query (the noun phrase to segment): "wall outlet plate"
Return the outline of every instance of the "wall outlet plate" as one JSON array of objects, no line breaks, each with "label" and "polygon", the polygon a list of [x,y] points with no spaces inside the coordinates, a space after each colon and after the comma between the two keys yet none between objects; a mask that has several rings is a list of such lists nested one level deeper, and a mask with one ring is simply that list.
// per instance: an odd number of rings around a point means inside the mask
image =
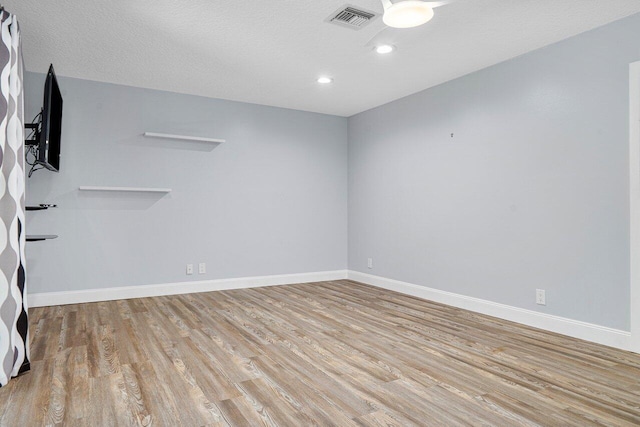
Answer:
[{"label": "wall outlet plate", "polygon": [[206,263],[199,263],[199,274],[205,274],[206,272]]},{"label": "wall outlet plate", "polygon": [[372,258],[368,258],[367,261],[367,267],[370,269],[374,268],[373,267],[373,260]]},{"label": "wall outlet plate", "polygon": [[537,289],[536,292],[536,304],[541,305],[546,305],[546,291],[541,289]]},{"label": "wall outlet plate", "polygon": [[188,275],[192,275],[194,271],[193,268],[193,264],[187,264],[186,267],[186,274]]}]

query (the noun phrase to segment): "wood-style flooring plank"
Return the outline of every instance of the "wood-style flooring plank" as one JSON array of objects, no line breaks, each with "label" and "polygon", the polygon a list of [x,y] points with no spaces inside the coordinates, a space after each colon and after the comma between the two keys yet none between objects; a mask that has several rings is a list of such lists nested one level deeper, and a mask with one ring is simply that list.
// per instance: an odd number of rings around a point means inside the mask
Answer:
[{"label": "wood-style flooring plank", "polygon": [[630,353],[346,280],[326,282],[39,308],[30,310],[32,371],[13,380],[0,391],[0,426],[32,426],[53,425],[76,426],[376,426],[640,426],[640,355]]}]

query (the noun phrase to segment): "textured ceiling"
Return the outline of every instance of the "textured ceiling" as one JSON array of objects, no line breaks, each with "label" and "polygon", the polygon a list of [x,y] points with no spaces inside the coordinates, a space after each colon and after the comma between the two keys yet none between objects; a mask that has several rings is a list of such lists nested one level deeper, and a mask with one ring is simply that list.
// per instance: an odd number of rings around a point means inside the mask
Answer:
[{"label": "textured ceiling", "polygon": [[[4,0],[4,7],[20,18],[26,67],[28,71],[46,72],[49,63],[53,62],[59,75],[345,116],[349,116],[541,47],[640,11],[640,0],[459,0],[437,9],[435,18],[423,27],[394,33],[393,41],[399,49],[388,56],[379,56],[365,44],[385,26],[380,18],[359,32],[322,22],[326,17],[348,1],[342,0],[90,0]],[[348,0],[351,5],[382,12],[380,0]],[[334,77],[334,84],[321,87],[315,81],[320,74]]]}]

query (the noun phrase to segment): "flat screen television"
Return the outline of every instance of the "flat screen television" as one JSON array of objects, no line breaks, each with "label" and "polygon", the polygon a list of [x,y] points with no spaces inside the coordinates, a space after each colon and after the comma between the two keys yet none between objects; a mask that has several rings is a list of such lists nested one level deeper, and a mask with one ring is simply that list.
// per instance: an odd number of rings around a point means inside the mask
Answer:
[{"label": "flat screen television", "polygon": [[39,164],[52,171],[58,172],[60,167],[60,153],[63,101],[54,70],[53,65],[51,65],[47,74],[44,91],[44,98],[39,139],[37,142],[37,154],[36,163]]}]

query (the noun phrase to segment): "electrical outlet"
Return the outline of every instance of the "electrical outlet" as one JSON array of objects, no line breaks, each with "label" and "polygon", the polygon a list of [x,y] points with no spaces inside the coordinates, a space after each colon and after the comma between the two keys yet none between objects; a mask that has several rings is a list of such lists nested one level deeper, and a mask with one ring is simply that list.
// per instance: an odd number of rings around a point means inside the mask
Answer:
[{"label": "electrical outlet", "polygon": [[373,267],[373,260],[372,258],[368,258],[367,261],[367,267],[370,269],[374,268]]},{"label": "electrical outlet", "polygon": [[546,305],[546,294],[545,290],[539,289],[537,289],[536,292],[536,304],[541,305]]},{"label": "electrical outlet", "polygon": [[187,264],[186,267],[186,274],[188,275],[192,275],[194,271],[193,268],[193,264]]},{"label": "electrical outlet", "polygon": [[199,274],[205,274],[206,272],[206,263],[199,263]]}]

